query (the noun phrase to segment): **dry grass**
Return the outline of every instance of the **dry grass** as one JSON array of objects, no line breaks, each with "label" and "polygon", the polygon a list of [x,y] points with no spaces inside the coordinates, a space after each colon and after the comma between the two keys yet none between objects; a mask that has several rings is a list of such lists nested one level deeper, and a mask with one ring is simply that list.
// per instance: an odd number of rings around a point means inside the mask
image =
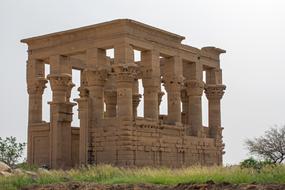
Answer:
[{"label": "dry grass", "polygon": [[247,183],[253,183],[253,182],[262,184],[281,183],[285,183],[285,166],[283,165],[266,167],[259,171],[251,169],[241,169],[237,166],[233,167],[199,167],[199,166],[176,169],[164,168],[152,168],[148,167],[140,168],[120,168],[107,165],[100,165],[98,166],[90,166],[85,168],[73,169],[68,171],[56,170],[58,171],[53,170],[48,172],[37,172],[37,176],[30,176],[26,174],[16,175],[8,177],[0,177],[0,190],[14,190],[27,185],[34,184],[46,184],[66,182],[71,181],[94,182],[104,184],[117,184],[122,183],[131,184],[142,183],[153,184],[174,185],[180,183],[204,183],[210,180],[214,181],[216,183],[227,182],[236,184]]}]

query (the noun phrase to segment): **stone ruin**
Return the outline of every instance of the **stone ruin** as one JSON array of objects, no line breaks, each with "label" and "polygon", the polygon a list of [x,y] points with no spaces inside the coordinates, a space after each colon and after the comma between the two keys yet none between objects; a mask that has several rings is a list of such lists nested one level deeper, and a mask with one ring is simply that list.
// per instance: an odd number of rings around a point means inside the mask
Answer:
[{"label": "stone ruin", "polygon": [[[65,169],[81,165],[94,164],[110,164],[118,166],[158,166],[177,167],[193,165],[222,165],[222,157],[224,153],[224,145],[222,139],[220,101],[224,93],[225,87],[222,82],[222,73],[219,56],[226,51],[213,47],[196,48],[180,43],[186,38],[130,19],[120,19],[89,26],[25,39],[20,42],[28,44],[27,79],[27,88],[29,96],[28,129],[28,163],[53,168],[60,168]],[[52,101],[48,103],[50,107],[50,121],[42,121],[43,94],[47,83],[51,85],[52,95]],[[72,69],[80,70],[80,77],[79,98],[71,101],[71,89],[75,86],[72,82]],[[201,98],[204,92],[208,100],[208,120],[209,126],[202,126],[202,111]],[[71,126],[73,116],[72,109],[78,103],[79,127]],[[163,96],[167,96],[167,115],[160,114],[159,110],[161,102]],[[144,117],[137,117],[137,108],[143,95],[144,103],[143,111]],[[141,61],[134,61],[134,50],[140,51]],[[144,94],[139,94],[138,80],[142,80]],[[107,56],[105,51],[114,48],[114,58]],[[45,64],[50,64],[50,72],[46,77]],[[162,87],[166,89],[166,93],[162,92]],[[205,81],[202,80],[205,72]]]}]

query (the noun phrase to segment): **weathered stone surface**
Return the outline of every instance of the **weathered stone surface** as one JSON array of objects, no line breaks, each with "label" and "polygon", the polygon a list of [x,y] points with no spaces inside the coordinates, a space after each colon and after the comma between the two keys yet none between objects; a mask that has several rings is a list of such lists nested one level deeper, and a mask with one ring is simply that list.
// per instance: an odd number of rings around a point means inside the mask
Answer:
[{"label": "weathered stone surface", "polygon": [[6,172],[10,172],[11,170],[10,166],[9,166],[3,162],[0,161],[0,169],[1,173],[2,171]]},{"label": "weathered stone surface", "polygon": [[[206,47],[199,49],[181,43],[184,37],[128,19],[120,19],[112,21],[67,31],[21,40],[28,45],[27,80],[29,99],[28,146],[28,162],[40,166],[65,169],[80,165],[107,163],[120,166],[158,166],[179,167],[197,164],[204,165],[221,165],[224,152],[224,145],[222,139],[222,129],[220,103],[226,86],[222,83],[222,71],[220,67],[220,54],[226,51],[213,47]],[[73,116],[72,109],[75,104],[70,100],[71,90],[74,86],[72,82],[72,69],[77,69],[81,71],[81,78],[79,90],[79,98],[75,100],[78,104],[80,124],[79,128],[71,127]],[[47,81],[51,87],[52,97],[50,104],[50,121],[42,121],[42,97]],[[202,112],[201,97],[205,92],[209,102],[209,127],[202,126]],[[163,94],[167,99],[168,114],[162,116],[159,112]],[[137,117],[137,109],[142,100],[144,104],[144,117]],[[112,47],[114,51],[114,58],[107,56],[107,52]],[[135,50],[140,52],[140,60],[134,61]],[[44,64],[50,64],[50,73],[45,73]],[[144,94],[139,93],[139,79],[142,83]],[[162,92],[162,86],[165,86],[166,93]]]},{"label": "weathered stone surface", "polygon": [[4,171],[0,171],[0,176],[2,176],[7,177],[12,175],[12,173]]}]

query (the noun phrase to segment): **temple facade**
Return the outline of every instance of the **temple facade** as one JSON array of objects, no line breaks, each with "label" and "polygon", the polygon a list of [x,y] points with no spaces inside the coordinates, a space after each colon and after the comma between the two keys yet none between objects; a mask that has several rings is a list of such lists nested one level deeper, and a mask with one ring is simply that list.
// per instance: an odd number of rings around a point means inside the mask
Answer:
[{"label": "temple facade", "polygon": [[[27,77],[27,89],[29,97],[28,130],[28,163],[55,168],[65,169],[77,166],[91,164],[110,164],[118,166],[157,166],[178,167],[198,164],[203,165],[221,165],[224,152],[224,145],[222,139],[222,134],[220,102],[225,90],[225,86],[222,81],[222,71],[220,67],[220,54],[226,51],[213,47],[196,48],[181,43],[184,37],[130,19],[121,19],[71,30],[25,39],[20,42],[28,44]],[[48,102],[50,109],[50,121],[42,121],[43,97],[47,83],[51,85],[52,95],[52,101]],[[78,88],[79,98],[71,100],[71,89],[75,86],[72,82],[72,69],[80,70],[81,76],[80,87]],[[202,107],[201,98],[204,92],[208,100],[208,126],[202,126]],[[74,105],[78,105],[78,116],[80,120],[80,126],[71,126],[73,115],[72,110]],[[167,114],[163,115],[159,113],[161,101],[163,96],[167,97]],[[137,117],[137,108],[143,96],[144,103],[143,112],[144,117]],[[114,55],[111,59],[105,52],[109,49],[114,49]],[[140,60],[135,62],[134,55],[135,50],[140,52]],[[141,79],[144,93],[139,93],[139,81]],[[50,72],[45,71],[45,64],[50,64]],[[166,92],[162,91],[164,87]]]}]

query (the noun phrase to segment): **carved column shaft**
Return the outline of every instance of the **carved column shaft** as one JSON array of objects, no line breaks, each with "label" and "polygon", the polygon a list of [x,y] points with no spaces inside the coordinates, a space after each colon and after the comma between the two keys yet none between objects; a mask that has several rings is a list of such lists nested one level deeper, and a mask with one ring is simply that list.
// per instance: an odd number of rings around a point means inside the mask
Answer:
[{"label": "carved column shaft", "polygon": [[92,102],[92,109],[91,107],[92,113],[92,126],[94,127],[98,125],[101,120],[104,116],[104,84],[106,80],[108,72],[106,69],[100,68],[95,68],[97,69],[87,70],[85,71],[87,79],[89,94],[89,96]]},{"label": "carved column shaft", "polygon": [[199,135],[199,130],[201,129],[202,125],[202,114],[201,97],[204,89],[204,85],[202,81],[190,80],[189,80],[185,82],[188,98],[188,117],[187,115],[188,120],[188,124],[190,127],[190,129],[187,129],[187,132],[189,136],[191,134],[195,136]]},{"label": "carved column shaft", "polygon": [[28,85],[29,101],[29,123],[38,123],[42,122],[42,97],[45,87],[46,89],[45,83],[46,85],[47,81],[45,78],[39,78],[35,80],[34,84],[30,84]]},{"label": "carved column shaft", "polygon": [[52,100],[53,101],[49,103],[51,108],[50,124],[51,126],[51,148],[52,152],[51,157],[51,167],[56,168],[70,168],[72,164],[71,161],[71,125],[73,112],[72,114],[72,107],[76,104],[67,101],[67,94],[70,89],[71,77],[69,74],[49,74],[48,78],[50,82],[53,96]]},{"label": "carved column shaft", "polygon": [[42,122],[42,95],[46,86],[47,80],[45,79],[44,70],[44,64],[42,61],[33,59],[27,61],[27,88],[29,96],[29,121],[28,119],[29,124],[32,123],[38,123]]},{"label": "carved column shaft", "polygon": [[117,111],[116,107],[117,105],[117,92],[115,91],[105,91],[104,97],[105,95],[106,111],[105,116],[108,117],[116,117]]},{"label": "carved column shaft", "polygon": [[158,120],[159,110],[158,96],[159,88],[158,86],[152,86],[148,85],[150,86],[144,86],[144,117],[146,118],[150,118],[156,120]]},{"label": "carved column shaft", "polygon": [[78,108],[80,123],[80,128],[79,147],[79,165],[84,165],[89,164],[89,160],[88,156],[90,141],[91,140],[89,134],[90,134],[89,127],[89,112],[90,114],[89,105],[90,102],[88,96],[88,91],[86,88],[82,87],[79,88],[80,94],[80,98],[79,98],[75,100],[78,104]]},{"label": "carved column shaft", "polygon": [[182,123],[187,124],[188,122],[188,115],[189,103],[189,99],[187,93],[187,91],[186,90],[182,90],[181,93],[182,109]]},{"label": "carved column shaft", "polygon": [[217,134],[218,129],[216,128],[221,128],[221,110],[220,101],[224,93],[225,87],[227,86],[219,84],[221,85],[207,85],[205,89],[205,92],[208,99],[209,120],[210,134],[211,137],[218,137],[216,136],[220,134]]},{"label": "carved column shaft", "polygon": [[137,108],[140,102],[141,95],[139,93],[138,80],[136,77],[133,82],[132,92],[133,96],[132,94],[133,102],[133,117],[136,118],[137,116]]},{"label": "carved column shaft", "polygon": [[170,123],[181,122],[181,91],[182,79],[171,77],[169,76],[164,82],[165,88],[167,92],[168,100],[168,114],[167,119]]},{"label": "carved column shaft", "polygon": [[142,80],[144,89],[144,116],[145,118],[149,118],[157,121],[158,120],[159,112],[158,94],[160,90],[160,80],[161,82],[160,75],[160,55],[158,51],[154,49],[147,51],[143,51],[141,55]]},{"label": "carved column shaft", "polygon": [[167,58],[165,59],[165,63],[163,69],[163,80],[165,88],[167,92],[168,106],[168,114],[167,119],[169,122],[174,124],[176,122],[181,123],[181,90],[183,82],[182,63],[182,59],[178,56],[172,56],[174,57]]},{"label": "carved column shaft", "polygon": [[133,118],[133,92],[132,94],[133,88],[133,83],[137,70],[137,66],[134,64],[120,64],[113,67],[115,68],[117,83],[117,116],[124,119],[128,120],[132,120]]}]

